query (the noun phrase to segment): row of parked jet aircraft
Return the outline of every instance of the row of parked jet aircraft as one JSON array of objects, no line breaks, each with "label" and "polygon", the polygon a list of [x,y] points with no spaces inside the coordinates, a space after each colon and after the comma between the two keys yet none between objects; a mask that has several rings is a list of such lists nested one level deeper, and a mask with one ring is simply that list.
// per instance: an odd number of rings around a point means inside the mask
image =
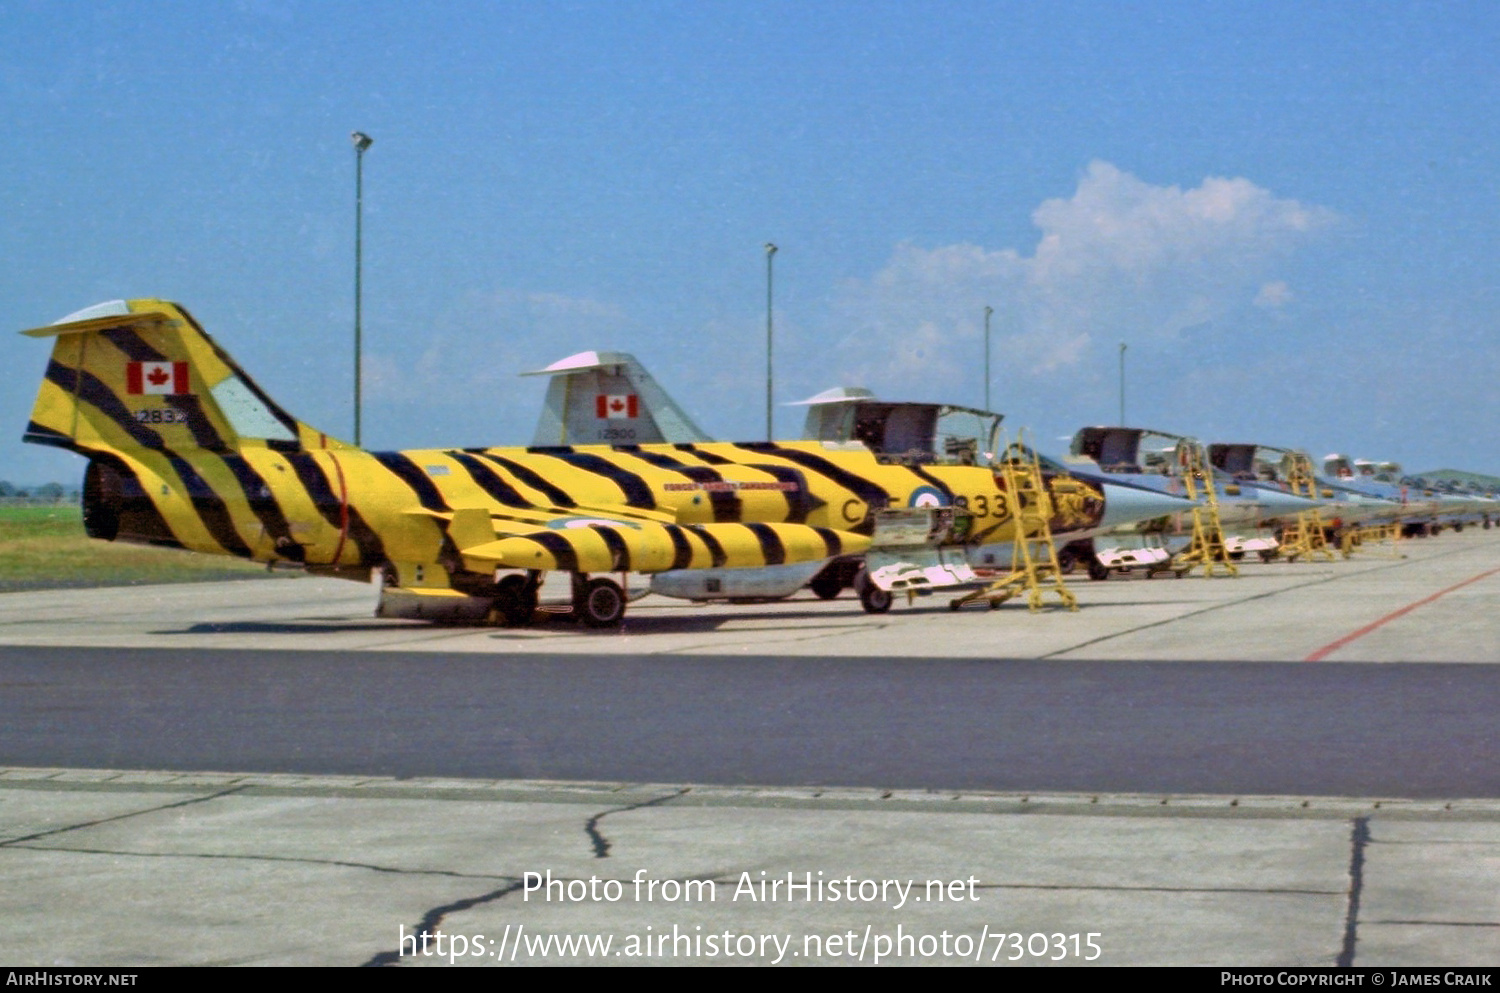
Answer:
[{"label": "row of parked jet aircraft", "polygon": [[[713,442],[632,357],[619,353],[581,353],[538,372],[552,377],[537,434],[529,447],[368,452],[313,429],[278,406],[177,303],[145,299],[106,302],[25,334],[55,340],[25,440],[84,454],[83,518],[88,535],[299,566],[310,573],[379,583],[379,615],[449,621],[528,623],[544,600],[560,601],[581,623],[603,627],[620,623],[628,601],[626,574],[643,577],[643,590],[692,599],[768,599],[810,587],[825,598],[853,585],[867,611],[889,610],[895,592],[965,586],[1007,561],[1018,527],[1017,499],[1000,471],[1000,414],[940,404],[884,402],[859,389],[836,389],[808,400],[807,429],[799,441]],[[1063,553],[1059,564],[1084,563],[1097,577],[1120,565],[1114,536],[1180,535],[1209,477],[1234,554],[1275,552],[1274,529],[1314,506],[1336,527],[1381,520],[1420,530],[1490,521],[1499,505],[1492,495],[1446,492],[1380,477],[1400,471],[1334,457],[1308,488],[1304,455],[1256,445],[1200,445],[1184,437],[1115,426],[1080,430],[1068,460],[1044,462],[1040,510]]]}]

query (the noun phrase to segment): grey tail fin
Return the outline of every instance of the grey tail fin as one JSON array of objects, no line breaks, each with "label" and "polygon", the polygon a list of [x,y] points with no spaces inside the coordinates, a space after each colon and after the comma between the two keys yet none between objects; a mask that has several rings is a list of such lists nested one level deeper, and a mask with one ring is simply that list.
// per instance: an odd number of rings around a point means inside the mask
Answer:
[{"label": "grey tail fin", "polygon": [[635,357],[627,353],[584,351],[525,375],[548,375],[552,377],[532,445],[541,447],[603,444],[608,445],[705,442],[712,440],[660,386]]}]

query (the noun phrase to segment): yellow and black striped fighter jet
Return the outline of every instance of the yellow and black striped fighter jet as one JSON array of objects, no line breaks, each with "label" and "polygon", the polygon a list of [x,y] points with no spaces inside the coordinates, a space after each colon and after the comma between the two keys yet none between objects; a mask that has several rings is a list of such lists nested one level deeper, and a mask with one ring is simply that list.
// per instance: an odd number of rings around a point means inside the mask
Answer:
[{"label": "yellow and black striped fighter jet", "polygon": [[[1013,515],[1003,486],[988,467],[885,464],[866,450],[816,442],[720,443],[366,451],[330,437],[295,419],[260,389],[178,304],[144,299],[101,304],[25,334],[54,339],[53,351],[24,440],[71,449],[89,458],[82,495],[88,535],[298,565],[315,574],[381,582],[383,616],[521,623],[534,615],[538,587],[548,572],[571,577],[573,613],[586,624],[608,627],[621,621],[627,600],[613,573],[764,567],[863,553],[892,514],[906,535],[918,513],[929,545],[957,547],[1009,539]],[[1099,523],[1104,499],[1096,492],[1066,513],[1073,527]]]}]

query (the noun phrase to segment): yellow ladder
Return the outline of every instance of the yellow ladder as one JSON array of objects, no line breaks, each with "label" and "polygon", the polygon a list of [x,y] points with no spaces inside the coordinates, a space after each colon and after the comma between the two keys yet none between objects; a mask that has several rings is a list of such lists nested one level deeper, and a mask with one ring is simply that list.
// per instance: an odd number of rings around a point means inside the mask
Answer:
[{"label": "yellow ladder", "polygon": [[1213,577],[1216,566],[1222,566],[1228,576],[1238,576],[1237,566],[1230,560],[1225,543],[1211,467],[1200,444],[1186,439],[1179,443],[1178,456],[1183,475],[1186,497],[1195,502],[1192,510],[1193,534],[1189,547],[1173,558],[1171,567],[1180,577],[1199,565],[1203,565],[1205,577]]},{"label": "yellow ladder", "polygon": [[[1295,525],[1283,531],[1281,551],[1288,561],[1295,561],[1300,557],[1312,560],[1317,557],[1327,561],[1335,561],[1335,555],[1328,545],[1320,508],[1314,507],[1299,514]],[[1309,457],[1301,453],[1293,453],[1290,459],[1288,481],[1292,494],[1315,501],[1319,499],[1316,477]]]},{"label": "yellow ladder", "polygon": [[955,611],[970,603],[985,602],[993,609],[1023,591],[1027,591],[1030,610],[1034,613],[1042,608],[1044,592],[1053,591],[1070,611],[1078,611],[1077,600],[1063,581],[1050,529],[1051,504],[1038,456],[1018,438],[1015,443],[1007,446],[996,467],[1004,485],[1015,529],[1010,573],[986,587],[950,601],[950,609]]},{"label": "yellow ladder", "polygon": [[[1390,523],[1346,528],[1342,536],[1340,549],[1345,559],[1350,558],[1356,550],[1381,557],[1398,558],[1407,557],[1400,550],[1401,527],[1399,523]],[[1385,543],[1390,543],[1383,550],[1377,551],[1367,546]]]}]

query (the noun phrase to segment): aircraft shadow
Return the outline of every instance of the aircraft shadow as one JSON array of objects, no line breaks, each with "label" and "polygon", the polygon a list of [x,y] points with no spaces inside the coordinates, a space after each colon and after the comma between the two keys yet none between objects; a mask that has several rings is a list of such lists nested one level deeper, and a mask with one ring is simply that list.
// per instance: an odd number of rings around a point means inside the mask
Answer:
[{"label": "aircraft shadow", "polygon": [[[843,623],[830,623],[831,617],[826,611],[774,612],[755,612],[730,608],[720,612],[687,616],[654,616],[646,612],[628,613],[622,626],[615,628],[591,628],[566,618],[560,618],[523,628],[498,629],[491,636],[498,638],[515,637],[514,633],[539,629],[593,636],[610,636],[626,633],[634,635],[649,634],[681,634],[720,632],[730,622],[776,622],[779,629],[794,629],[798,631],[835,630],[847,629],[850,625]],[[852,619],[864,618],[864,613],[857,611],[846,616]],[[751,634],[764,629],[746,628],[743,633]]]},{"label": "aircraft shadow", "polygon": [[[545,614],[532,624],[512,627],[477,624],[368,619],[310,618],[293,621],[257,621],[201,622],[182,628],[153,630],[151,634],[160,636],[210,634],[284,635],[359,633],[436,630],[487,633],[496,638],[526,637],[528,632],[552,632],[593,636],[613,636],[621,633],[642,634],[695,633],[717,631],[730,622],[777,622],[779,627],[794,627],[798,630],[832,629],[843,628],[847,624],[829,623],[830,615],[825,611],[768,612],[743,610],[731,607],[716,613],[672,616],[656,615],[645,611],[628,614],[623,625],[615,628],[591,628],[561,614]],[[855,619],[865,616],[856,608],[846,616]]]}]

